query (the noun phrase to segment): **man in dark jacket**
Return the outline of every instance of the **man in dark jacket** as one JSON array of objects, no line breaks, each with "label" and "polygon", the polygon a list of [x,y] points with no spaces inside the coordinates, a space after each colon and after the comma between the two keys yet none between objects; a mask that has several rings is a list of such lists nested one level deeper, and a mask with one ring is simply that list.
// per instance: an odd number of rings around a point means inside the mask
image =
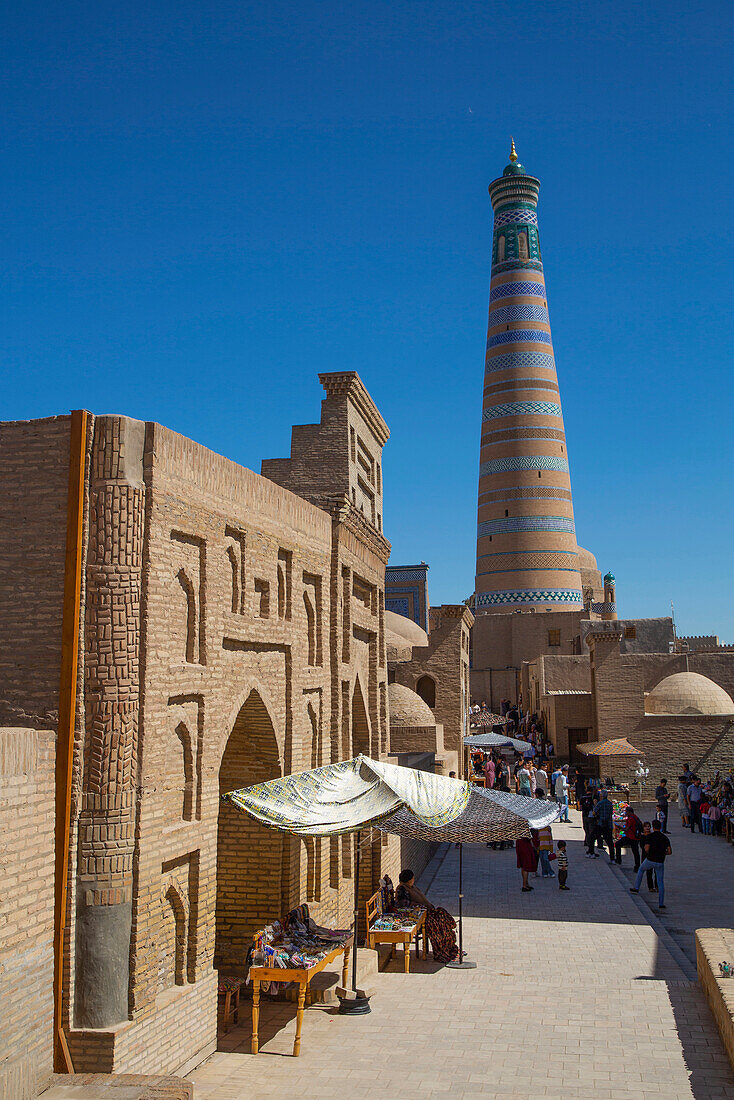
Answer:
[{"label": "man in dark jacket", "polygon": [[587,781],[584,792],[579,801],[582,814],[582,821],[584,832],[584,837],[588,858],[598,858],[595,853],[596,833],[595,823],[591,817],[591,813],[594,807],[594,795]]},{"label": "man in dark jacket", "polygon": [[615,853],[613,837],[613,809],[611,801],[608,799],[606,790],[602,789],[599,793],[600,797],[591,813],[591,818],[595,822],[597,841],[602,849],[606,843],[609,853],[610,862],[615,862]]}]

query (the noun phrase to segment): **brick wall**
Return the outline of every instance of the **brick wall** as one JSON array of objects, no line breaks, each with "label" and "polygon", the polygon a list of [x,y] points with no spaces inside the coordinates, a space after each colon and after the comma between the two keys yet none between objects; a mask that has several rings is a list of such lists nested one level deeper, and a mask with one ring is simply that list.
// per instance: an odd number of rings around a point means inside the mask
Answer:
[{"label": "brick wall", "polygon": [[53,1069],[53,982],[55,733],[48,730],[5,727],[0,729],[0,895],[0,1095],[15,1100],[32,1100],[49,1079]]},{"label": "brick wall", "polygon": [[0,649],[0,720],[32,725],[55,721],[58,704],[66,536],[70,416],[35,421],[0,424],[0,560],[3,578],[0,587],[0,635],[6,642]]},{"label": "brick wall", "polygon": [[[462,605],[444,605],[430,608],[431,629],[428,647],[413,647],[411,661],[395,663],[394,668],[395,682],[417,691],[425,677],[432,679],[435,700],[432,710],[438,724],[443,726],[443,744],[453,760],[458,775],[462,774],[464,755],[463,738],[468,731],[467,717],[469,702],[469,632],[474,621],[471,612]],[[419,746],[427,750],[428,744]]]},{"label": "brick wall", "polygon": [[[156,424],[141,425],[121,418],[97,418],[88,477],[88,513],[93,521],[111,478],[138,487],[144,507],[139,600],[125,616],[125,655],[138,654],[135,666],[128,664],[102,722],[91,705],[99,678],[93,671],[108,602],[88,598],[101,566],[94,536],[88,539],[83,655],[86,666],[86,726],[76,752],[75,788],[81,788],[72,829],[72,873],[80,883],[85,868],[109,878],[110,901],[117,902],[119,807],[104,799],[117,787],[107,781],[92,804],[86,796],[97,776],[123,777],[130,762],[138,761],[139,787],[123,808],[135,818],[135,879],[132,902],[127,1010],[107,1026],[87,1027],[79,1012],[78,990],[88,964],[84,942],[71,934],[67,1024],[75,1067],[82,1071],[172,1072],[211,1047],[216,1033],[216,969],[241,970],[253,931],[305,900],[321,922],[345,925],[351,920],[355,838],[305,841],[261,828],[218,799],[225,790],[346,758],[361,750],[383,758],[389,750],[384,621],[384,570],[390,546],[357,507],[342,498],[328,511]],[[400,865],[399,839],[366,835],[362,847],[362,902],[373,892],[383,872],[396,878]],[[115,580],[128,535],[130,510],[110,507],[103,546]],[[95,810],[98,829],[90,839],[99,849],[78,861],[74,838],[85,805]],[[132,720],[125,693],[139,674],[139,705]],[[101,880],[91,897],[108,898]],[[80,904],[88,904],[89,891],[81,891]]]}]

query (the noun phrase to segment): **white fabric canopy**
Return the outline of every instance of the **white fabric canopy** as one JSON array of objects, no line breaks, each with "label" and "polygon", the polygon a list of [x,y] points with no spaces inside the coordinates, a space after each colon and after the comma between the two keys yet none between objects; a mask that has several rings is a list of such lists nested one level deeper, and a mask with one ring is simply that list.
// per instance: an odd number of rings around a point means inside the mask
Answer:
[{"label": "white fabric canopy", "polygon": [[223,797],[264,824],[303,836],[323,836],[354,832],[373,823],[387,831],[439,841],[450,839],[459,841],[500,839],[529,834],[529,829],[549,824],[560,813],[556,804],[505,793],[473,789],[465,782],[360,756],[355,759],[292,775],[228,793]]}]

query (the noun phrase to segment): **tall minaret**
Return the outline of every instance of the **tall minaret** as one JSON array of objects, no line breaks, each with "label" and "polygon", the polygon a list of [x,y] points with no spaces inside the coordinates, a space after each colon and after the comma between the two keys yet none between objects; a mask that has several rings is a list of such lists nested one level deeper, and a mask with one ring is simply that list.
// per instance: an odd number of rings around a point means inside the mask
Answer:
[{"label": "tall minaret", "polygon": [[576,610],[583,606],[566,445],[552,344],[539,240],[536,207],[540,183],[519,164],[513,140],[508,165],[501,176],[488,186],[494,212],[493,248],[480,458],[475,605],[477,614],[533,608],[537,610]]}]

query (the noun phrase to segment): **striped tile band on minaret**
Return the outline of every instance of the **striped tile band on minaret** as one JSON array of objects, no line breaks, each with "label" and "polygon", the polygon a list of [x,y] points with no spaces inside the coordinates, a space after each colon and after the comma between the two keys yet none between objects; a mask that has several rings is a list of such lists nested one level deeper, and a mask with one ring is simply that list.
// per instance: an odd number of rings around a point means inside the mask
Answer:
[{"label": "striped tile band on minaret", "polygon": [[494,229],[479,480],[475,605],[477,614],[534,607],[540,610],[578,609],[583,606],[565,435],[554,359],[538,233],[537,200],[540,183],[519,164],[512,141],[510,161],[503,174],[488,186],[494,212]]}]

